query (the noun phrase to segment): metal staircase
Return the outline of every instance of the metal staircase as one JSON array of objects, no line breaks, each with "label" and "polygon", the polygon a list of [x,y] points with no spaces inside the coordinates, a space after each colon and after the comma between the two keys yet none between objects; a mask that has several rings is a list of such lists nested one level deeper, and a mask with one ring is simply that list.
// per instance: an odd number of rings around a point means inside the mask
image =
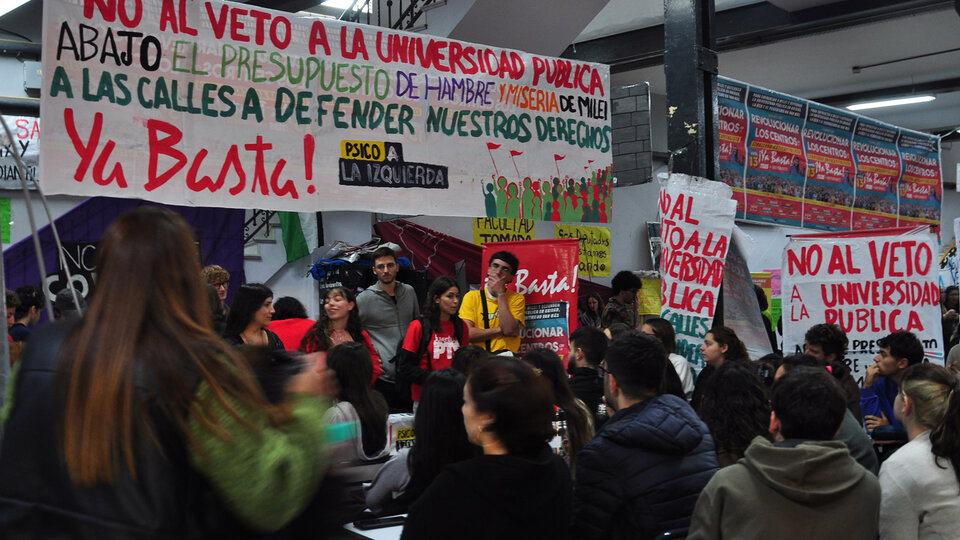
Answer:
[{"label": "metal staircase", "polygon": [[244,234],[244,260],[262,260],[260,245],[265,244],[275,244],[281,232],[280,221],[275,211],[252,209],[247,209],[245,213]]},{"label": "metal staircase", "polygon": [[419,32],[427,29],[426,13],[432,9],[446,5],[446,0],[354,0],[353,4],[341,14],[340,20],[385,27],[414,32]]}]

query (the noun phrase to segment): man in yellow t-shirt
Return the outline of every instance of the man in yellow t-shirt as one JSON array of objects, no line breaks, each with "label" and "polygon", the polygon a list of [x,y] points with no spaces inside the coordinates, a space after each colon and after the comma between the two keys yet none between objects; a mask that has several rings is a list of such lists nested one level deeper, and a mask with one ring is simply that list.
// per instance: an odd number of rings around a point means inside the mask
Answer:
[{"label": "man in yellow t-shirt", "polygon": [[[525,300],[522,294],[507,289],[506,285],[512,281],[516,273],[519,262],[515,255],[506,251],[498,251],[490,257],[485,288],[478,291],[470,291],[465,294],[460,307],[459,315],[469,328],[469,339],[472,343],[483,346],[489,351],[509,350],[515,353],[519,352],[520,340],[520,332],[524,325]],[[487,324],[484,324],[483,298],[481,294],[485,294],[487,307]]]}]

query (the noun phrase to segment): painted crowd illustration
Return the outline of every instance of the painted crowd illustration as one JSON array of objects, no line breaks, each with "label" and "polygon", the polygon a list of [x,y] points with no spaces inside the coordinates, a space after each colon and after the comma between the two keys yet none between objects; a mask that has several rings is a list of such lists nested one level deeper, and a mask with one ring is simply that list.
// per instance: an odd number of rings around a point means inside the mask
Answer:
[{"label": "painted crowd illustration", "polygon": [[554,154],[554,160],[557,167],[557,175],[546,179],[521,176],[516,160],[524,152],[513,150],[508,151],[516,173],[515,181],[500,173],[492,154],[500,145],[493,143],[487,143],[495,173],[481,183],[485,204],[486,217],[511,218],[564,222],[610,223],[612,216],[612,191],[613,176],[612,165],[604,168],[591,170],[592,159],[585,165],[583,175],[578,178],[565,174],[561,176],[560,163],[567,156]]}]

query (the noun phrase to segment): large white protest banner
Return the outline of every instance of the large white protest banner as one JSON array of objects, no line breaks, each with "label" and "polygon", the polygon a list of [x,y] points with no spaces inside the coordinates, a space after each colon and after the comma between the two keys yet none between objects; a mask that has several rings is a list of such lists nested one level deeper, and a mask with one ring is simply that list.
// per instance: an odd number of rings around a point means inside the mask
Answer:
[{"label": "large white protest banner", "polygon": [[435,37],[293,14],[219,0],[50,0],[44,3],[42,116],[44,125],[39,179],[48,193],[137,197],[165,203],[300,211],[361,210],[393,213],[499,217],[559,221],[608,222],[611,217],[612,167],[609,76],[608,66],[542,56]]},{"label": "large white protest banner", "polygon": [[810,326],[820,323],[836,323],[846,332],[849,342],[846,361],[860,383],[878,351],[876,340],[896,331],[912,331],[922,341],[927,359],[943,364],[943,349],[937,260],[934,239],[926,227],[829,234],[793,235],[785,248],[782,261],[782,281],[784,353],[800,352],[804,344],[804,334]]},{"label": "large white protest banner", "polygon": [[23,164],[29,188],[34,188],[34,183],[37,177],[37,169],[39,157],[40,121],[38,117],[10,116],[4,115],[3,120],[11,131],[12,139],[8,138],[5,130],[0,127],[0,189],[21,189],[20,172],[17,161],[18,156]]},{"label": "large white protest banner", "polygon": [[676,353],[686,358],[698,372],[704,365],[700,347],[715,315],[720,285],[723,281],[724,268],[736,211],[736,201],[731,198],[731,189],[727,184],[679,174],[661,176],[659,202],[662,246],[660,258],[662,317],[670,321],[676,332]]}]

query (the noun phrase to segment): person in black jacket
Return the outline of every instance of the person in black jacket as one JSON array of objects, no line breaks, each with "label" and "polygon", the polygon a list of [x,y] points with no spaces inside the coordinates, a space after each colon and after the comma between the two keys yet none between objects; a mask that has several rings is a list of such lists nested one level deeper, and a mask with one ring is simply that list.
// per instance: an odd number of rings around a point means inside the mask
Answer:
[{"label": "person in black jacket", "polygon": [[561,540],[567,538],[569,519],[572,509],[572,483],[568,469],[560,457],[552,453],[546,442],[554,436],[552,422],[554,417],[553,396],[549,381],[537,374],[530,365],[515,358],[497,356],[480,365],[471,375],[464,389],[463,417],[467,436],[473,444],[482,447],[483,455],[447,466],[410,508],[401,540],[460,539],[545,538]]},{"label": "person in black jacket", "polygon": [[663,346],[655,339],[636,331],[629,331],[612,342],[600,367],[604,374],[605,396],[608,407],[618,410],[579,454],[576,475],[574,524],[571,536],[578,539],[654,538],[665,532],[685,532],[700,492],[718,468],[714,444],[707,428],[683,399],[672,395],[657,395],[667,360]]},{"label": "person in black jacket", "polygon": [[571,333],[567,361],[567,369],[570,376],[569,385],[575,397],[583,402],[591,413],[593,417],[595,427],[599,428],[601,419],[598,411],[603,395],[603,387],[601,378],[597,367],[603,359],[608,345],[608,341],[603,331],[598,328],[581,326]]}]

